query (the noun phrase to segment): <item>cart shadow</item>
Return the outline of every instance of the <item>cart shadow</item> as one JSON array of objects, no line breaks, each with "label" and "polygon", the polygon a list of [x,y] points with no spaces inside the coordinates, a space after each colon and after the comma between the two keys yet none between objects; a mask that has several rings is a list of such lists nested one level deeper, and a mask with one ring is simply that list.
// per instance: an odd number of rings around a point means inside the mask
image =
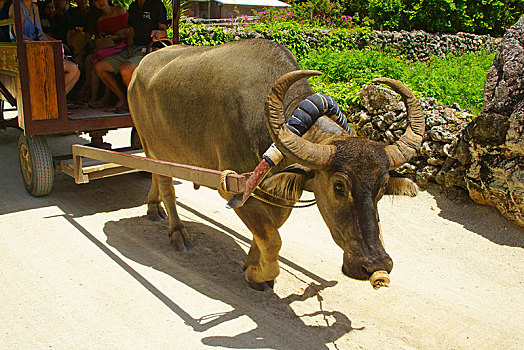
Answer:
[{"label": "cart shadow", "polygon": [[447,198],[441,190],[436,186],[431,186],[425,189],[434,197],[440,210],[439,216],[447,220],[459,223],[468,230],[485,238],[496,244],[501,245],[524,248],[524,240],[523,229],[503,217],[494,207],[482,206],[471,201],[466,203],[458,204]]},{"label": "cart shadow", "polygon": [[[0,161],[1,165],[0,188],[0,215],[51,206],[57,206],[67,213],[74,212],[76,217],[80,216],[91,215],[102,212],[108,212],[140,206],[144,204],[151,184],[151,179],[143,174],[134,173],[101,179],[80,185],[76,184],[73,178],[63,173],[55,171],[54,185],[50,194],[43,197],[32,197],[25,189],[19,167],[17,143],[18,137],[22,133],[18,130],[9,129],[0,131]],[[47,139],[54,156],[71,153],[71,144],[88,144],[86,139],[73,135],[50,135]],[[96,198],[96,203],[93,203],[93,198]],[[181,183],[175,180],[175,184]]]},{"label": "cart shadow", "polygon": [[[207,345],[241,349],[260,348],[283,349],[327,349],[327,344],[335,341],[353,329],[350,320],[340,312],[323,310],[319,291],[335,285],[336,281],[326,281],[286,259],[280,258],[281,266],[288,269],[294,269],[314,279],[301,293],[292,294],[282,298],[272,291],[258,292],[249,288],[245,282],[241,266],[247,255],[239,245],[246,245],[249,241],[237,232],[227,228],[226,233],[204,223],[184,222],[194,241],[194,249],[188,253],[177,253],[171,248],[167,234],[169,225],[165,222],[152,222],[143,217],[136,217],[107,222],[104,227],[108,245],[114,247],[124,256],[142,265],[156,269],[200,293],[210,298],[221,301],[234,309],[228,312],[208,315],[197,319],[192,317],[173,299],[163,293],[119,258],[111,257],[138,281],[197,332],[203,332],[228,321],[247,315],[258,326],[250,331],[233,336],[212,336],[203,338],[202,342]],[[319,310],[307,315],[297,315],[290,306],[292,302],[304,300],[315,297],[319,302]],[[320,325],[305,325],[304,320],[321,317],[325,321]],[[223,229],[216,221],[199,213],[201,218],[207,218],[208,223]],[[286,340],[284,345],[282,339],[296,339],[292,346]],[[297,284],[305,283],[297,279]],[[186,209],[185,204],[179,203]]]}]

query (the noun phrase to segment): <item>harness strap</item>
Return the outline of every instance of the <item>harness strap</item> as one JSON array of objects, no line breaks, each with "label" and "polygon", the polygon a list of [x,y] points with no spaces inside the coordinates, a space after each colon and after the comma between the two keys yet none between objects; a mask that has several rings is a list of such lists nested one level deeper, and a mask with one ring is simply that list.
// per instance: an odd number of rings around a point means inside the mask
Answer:
[{"label": "harness strap", "polygon": [[[316,204],[316,199],[304,200],[293,200],[280,197],[268,192],[257,186],[257,187],[252,195],[255,198],[267,204],[283,208],[303,208],[312,206]],[[298,205],[293,203],[303,203]]]}]

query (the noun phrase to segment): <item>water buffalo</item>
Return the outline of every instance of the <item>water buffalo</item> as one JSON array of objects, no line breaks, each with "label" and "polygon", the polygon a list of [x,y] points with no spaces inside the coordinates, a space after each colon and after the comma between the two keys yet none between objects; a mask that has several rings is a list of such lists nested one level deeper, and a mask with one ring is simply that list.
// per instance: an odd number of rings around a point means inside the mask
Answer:
[{"label": "water buffalo", "polygon": [[[285,157],[260,184],[261,196],[251,198],[235,211],[252,233],[254,238],[244,266],[246,280],[255,290],[270,287],[279,273],[278,256],[282,243],[278,230],[289,216],[292,209],[286,206],[269,204],[262,196],[281,198],[288,204],[296,203],[304,190],[313,191],[320,212],[335,242],[344,250],[342,272],[348,276],[357,279],[367,279],[377,270],[391,271],[393,263],[383,246],[376,204],[386,191],[402,194],[405,189],[413,190],[414,183],[391,176],[389,172],[406,162],[420,146],[425,127],[424,117],[419,102],[406,86],[395,80],[379,79],[400,94],[406,103],[410,124],[401,139],[391,146],[350,135],[328,117],[321,116],[301,138],[282,125],[303,100],[314,93],[305,77],[317,74],[313,71],[302,71],[290,51],[273,41],[253,39],[211,47],[192,47],[176,45],[159,50],[146,56],[135,71],[128,90],[129,107],[147,157],[219,170],[231,169],[239,173],[253,171],[270,144],[274,142]],[[159,203],[164,202],[168,215],[171,244],[178,250],[190,249],[193,244],[176,211],[174,189],[171,178],[154,175],[147,201],[149,218],[155,221],[166,216]],[[229,201],[233,195],[219,189],[220,195]]]}]

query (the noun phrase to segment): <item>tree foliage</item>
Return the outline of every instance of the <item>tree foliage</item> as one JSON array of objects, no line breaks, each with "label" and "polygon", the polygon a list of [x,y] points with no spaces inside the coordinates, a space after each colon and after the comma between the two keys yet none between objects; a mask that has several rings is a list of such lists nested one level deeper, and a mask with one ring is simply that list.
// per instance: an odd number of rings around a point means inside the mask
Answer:
[{"label": "tree foliage", "polygon": [[500,36],[524,14],[524,0],[354,0],[350,1],[346,0],[344,4],[346,8],[346,14],[352,16],[355,23],[362,25],[372,25],[374,29],[397,30],[422,30],[432,33],[449,33],[466,32],[478,34],[488,34],[496,36]]},{"label": "tree foliage", "polygon": [[[524,14],[524,0],[309,0],[305,1],[297,0],[288,0],[292,7],[280,9],[268,8],[255,12],[262,22],[292,22],[305,23],[316,26],[333,27],[350,27],[351,25],[370,26],[374,29],[393,30],[422,30],[432,33],[451,33],[464,32],[500,36]],[[172,0],[162,0],[167,8],[168,19],[172,19]],[[128,8],[133,0],[113,0],[114,5],[121,5]],[[188,0],[182,0],[182,12]]]}]

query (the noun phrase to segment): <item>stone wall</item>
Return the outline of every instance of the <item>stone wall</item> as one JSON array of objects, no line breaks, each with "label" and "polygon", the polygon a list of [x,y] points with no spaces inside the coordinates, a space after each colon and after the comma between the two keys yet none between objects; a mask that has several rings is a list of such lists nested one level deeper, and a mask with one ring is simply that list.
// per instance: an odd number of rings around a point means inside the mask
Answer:
[{"label": "stone wall", "polygon": [[[479,204],[495,206],[507,219],[524,227],[524,101],[519,105],[519,109],[508,118],[493,114],[482,115],[471,121],[475,117],[467,110],[462,110],[458,104],[447,106],[437,102],[434,98],[420,98],[420,102],[426,117],[426,132],[420,149],[412,159],[396,171],[416,181],[421,188],[426,187],[430,182],[438,184],[449,199],[462,202],[470,198]],[[354,108],[348,112],[347,117],[357,135],[389,144],[399,139],[404,132],[408,122],[405,106],[396,93],[383,87],[365,85],[360,93],[362,106]]]},{"label": "stone wall", "polygon": [[459,33],[455,35],[439,34],[432,34],[421,31],[414,31],[410,32],[406,31],[395,32],[383,31],[373,31],[367,36],[359,36],[357,43],[360,48],[371,46],[377,47],[383,49],[394,49],[411,61],[425,61],[429,59],[431,55],[437,56],[443,58],[451,54],[457,54],[473,52],[484,50],[494,51],[499,41],[487,35],[477,35],[466,33]]},{"label": "stone wall", "polygon": [[524,16],[507,31],[497,51],[492,67],[488,70],[484,93],[484,101],[482,113],[465,129],[461,142],[464,156],[463,164],[466,168],[465,179],[470,196],[477,203],[494,206],[507,218],[519,225],[524,226]]},{"label": "stone wall", "polygon": [[[368,33],[352,33],[348,36],[343,36],[339,33],[324,29],[316,29],[314,30],[307,30],[300,33],[303,41],[312,49],[324,47],[331,42],[335,42],[337,47],[344,48],[357,48],[376,47],[383,50],[393,49],[409,60],[425,61],[432,55],[443,57],[452,54],[475,52],[486,50],[494,51],[501,40],[487,35],[477,35],[465,33],[459,33],[455,35],[439,34],[432,34],[421,31],[414,31],[410,32],[404,31],[397,32],[381,31],[372,31]],[[229,28],[221,28],[224,32],[236,40],[252,38],[263,38],[275,40],[275,33],[270,30],[253,30],[240,26]],[[208,27],[204,31],[207,40],[216,39],[216,28]],[[197,32],[197,28],[191,28],[185,35],[193,35]]]}]

